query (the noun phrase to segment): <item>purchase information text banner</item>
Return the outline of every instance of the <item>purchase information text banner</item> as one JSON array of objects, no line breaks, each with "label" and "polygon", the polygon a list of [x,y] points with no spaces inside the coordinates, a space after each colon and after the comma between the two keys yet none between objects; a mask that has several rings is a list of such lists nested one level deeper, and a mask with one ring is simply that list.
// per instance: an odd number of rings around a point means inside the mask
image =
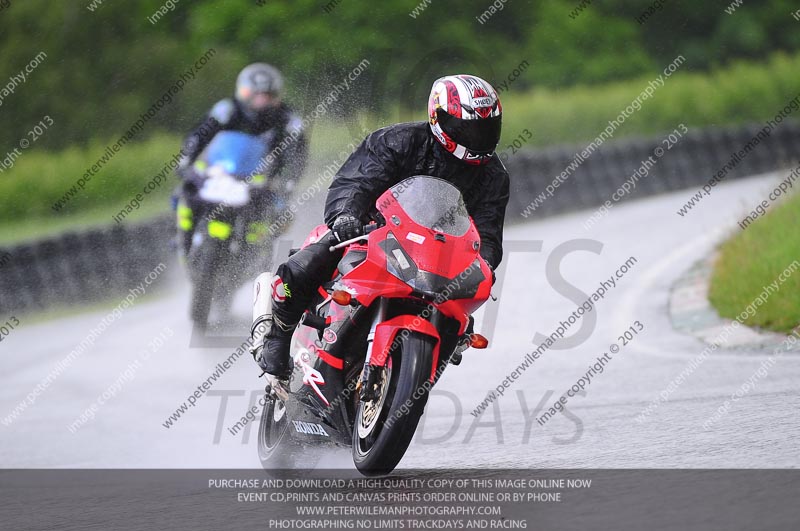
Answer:
[{"label": "purchase information text banner", "polygon": [[91,527],[110,529],[296,529],[345,530],[349,529],[460,530],[509,529],[704,529],[796,529],[799,521],[800,472],[784,470],[521,470],[471,469],[463,470],[397,470],[389,477],[365,478],[352,471],[334,470],[287,471],[235,470],[0,470],[0,520],[6,529],[85,529]]}]

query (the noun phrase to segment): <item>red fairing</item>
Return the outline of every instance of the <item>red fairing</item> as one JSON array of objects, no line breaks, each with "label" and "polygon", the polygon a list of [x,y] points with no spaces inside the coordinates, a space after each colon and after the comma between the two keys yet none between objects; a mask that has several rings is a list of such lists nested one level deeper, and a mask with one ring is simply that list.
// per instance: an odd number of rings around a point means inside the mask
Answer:
[{"label": "red fairing", "polygon": [[428,321],[418,316],[400,315],[377,325],[374,338],[372,352],[370,359],[370,365],[380,367],[385,366],[393,342],[401,330],[410,330],[424,334],[434,338],[436,342],[433,352],[432,366],[430,380],[433,384],[439,357],[440,336],[436,328]]},{"label": "red fairing", "polygon": [[[439,329],[430,320],[434,309],[459,323],[458,336],[464,335],[469,322],[469,316],[489,298],[491,287],[491,271],[480,255],[480,237],[472,219],[468,215],[461,196],[453,185],[435,177],[417,176],[386,191],[375,204],[387,222],[384,226],[372,231],[358,243],[348,244],[345,253],[359,253],[339,263],[344,275],[333,274],[335,283],[318,291],[324,301],[317,308],[311,307],[308,312],[318,312],[314,317],[326,316],[324,323],[312,320],[297,327],[292,341],[302,347],[294,349],[293,361],[303,372],[303,384],[309,388],[309,396],[328,407],[334,401],[324,383],[327,377],[339,378],[350,366],[352,355],[348,334],[365,331],[367,323],[360,323],[361,308],[351,306],[368,307],[381,298],[387,302],[385,320],[375,325],[369,364],[376,367],[385,367],[394,343],[410,331],[432,338],[435,342],[431,355],[430,382],[435,382],[441,351],[442,338]],[[318,225],[303,243],[303,248],[319,241],[330,231],[326,225]],[[395,305],[393,299],[413,300],[413,305]],[[274,285],[276,294],[286,297],[277,290],[284,285],[279,282]],[[368,311],[364,315],[373,316],[382,314]],[[400,195],[410,189],[410,196]],[[404,208],[416,216],[417,222]]]},{"label": "red fairing", "polygon": [[390,221],[383,227],[370,234],[366,260],[342,277],[344,284],[352,288],[359,303],[369,307],[378,297],[409,298],[413,290],[407,283],[390,273],[387,268],[386,255],[380,244],[387,239],[390,232],[420,270],[429,272],[458,282],[459,275],[469,272],[477,260],[485,280],[481,282],[474,297],[470,299],[458,299],[432,303],[441,313],[460,321],[462,334],[468,323],[469,316],[489,298],[491,289],[491,270],[479,253],[480,236],[473,222],[463,236],[444,235],[444,240],[432,229],[418,224],[405,212],[391,190],[387,190],[375,203],[386,220],[398,220],[399,224]]},{"label": "red fairing", "polygon": [[378,246],[379,242],[385,240],[389,229],[388,225],[374,231],[370,234],[366,260],[353,269],[342,277],[344,284],[355,291],[358,302],[366,306],[371,305],[374,300],[380,297],[395,297],[406,298],[410,296],[412,288],[389,272],[386,265],[386,257],[382,249]]},{"label": "red fairing", "polygon": [[303,243],[301,248],[305,248],[309,245],[318,242],[323,235],[329,231],[328,225],[322,224],[314,228]]}]

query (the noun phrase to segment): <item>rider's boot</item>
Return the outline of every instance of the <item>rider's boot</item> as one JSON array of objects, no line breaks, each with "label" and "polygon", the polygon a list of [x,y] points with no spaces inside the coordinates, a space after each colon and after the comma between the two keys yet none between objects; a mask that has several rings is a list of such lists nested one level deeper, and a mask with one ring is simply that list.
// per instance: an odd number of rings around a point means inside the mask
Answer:
[{"label": "rider's boot", "polygon": [[318,241],[297,252],[285,263],[278,267],[276,274],[265,273],[257,280],[254,300],[259,301],[254,306],[254,327],[262,320],[268,325],[262,328],[265,334],[263,340],[254,341],[253,345],[263,345],[260,367],[266,372],[268,381],[275,382],[284,381],[290,377],[293,367],[290,355],[291,336],[306,308],[313,298],[317,289],[309,286],[319,286],[333,271],[337,262],[341,257],[341,253],[330,253],[328,241]]},{"label": "rider's boot", "polygon": [[296,325],[287,325],[274,315],[272,325],[264,338],[262,356],[259,364],[266,373],[268,380],[271,378],[284,381],[288,381],[292,373],[292,367],[290,361],[290,349],[292,336]]},{"label": "rider's boot", "polygon": [[292,336],[299,319],[292,319],[290,309],[284,308],[286,302],[277,300],[269,294],[267,286],[271,286],[273,290],[279,281],[279,277],[266,273],[257,278],[254,307],[256,315],[251,331],[253,342],[252,354],[263,372],[271,388],[276,391],[287,388],[293,369],[290,356],[290,351]]},{"label": "rider's boot", "polygon": [[264,337],[261,356],[256,360],[264,373],[268,389],[284,401],[288,398],[290,381],[293,369],[290,357],[290,350],[293,333],[296,326],[287,325],[273,315],[270,329]]}]

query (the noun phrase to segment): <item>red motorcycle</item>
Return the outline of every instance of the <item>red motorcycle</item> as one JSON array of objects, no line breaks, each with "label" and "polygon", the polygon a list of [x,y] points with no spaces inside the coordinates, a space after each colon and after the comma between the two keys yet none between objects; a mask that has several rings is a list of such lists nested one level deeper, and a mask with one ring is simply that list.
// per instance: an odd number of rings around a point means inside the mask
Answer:
[{"label": "red motorcycle", "polygon": [[[410,444],[432,388],[448,364],[458,365],[466,347],[485,348],[489,341],[472,331],[472,313],[488,299],[492,284],[492,271],[479,254],[480,239],[458,189],[447,181],[426,175],[408,178],[385,192],[375,203],[386,222],[383,226],[367,225],[365,235],[331,247],[331,251],[345,246],[346,250],[331,281],[320,287],[318,295],[305,313],[293,337],[292,354],[295,369],[287,392],[267,389],[259,427],[258,448],[262,464],[267,468],[303,465],[303,450],[315,445],[351,446],[355,465],[364,476],[390,473],[398,464]],[[266,272],[256,280],[253,330],[257,330],[268,308],[273,276]],[[304,245],[317,240],[329,229],[322,224],[309,237]]]}]

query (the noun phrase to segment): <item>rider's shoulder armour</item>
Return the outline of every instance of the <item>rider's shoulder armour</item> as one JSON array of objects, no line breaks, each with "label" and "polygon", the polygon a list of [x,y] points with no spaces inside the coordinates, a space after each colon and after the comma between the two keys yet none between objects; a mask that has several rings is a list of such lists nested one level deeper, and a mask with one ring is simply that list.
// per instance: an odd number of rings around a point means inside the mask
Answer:
[{"label": "rider's shoulder armour", "polygon": [[223,126],[229,124],[236,110],[235,106],[232,100],[226,98],[216,103],[208,115]]}]

